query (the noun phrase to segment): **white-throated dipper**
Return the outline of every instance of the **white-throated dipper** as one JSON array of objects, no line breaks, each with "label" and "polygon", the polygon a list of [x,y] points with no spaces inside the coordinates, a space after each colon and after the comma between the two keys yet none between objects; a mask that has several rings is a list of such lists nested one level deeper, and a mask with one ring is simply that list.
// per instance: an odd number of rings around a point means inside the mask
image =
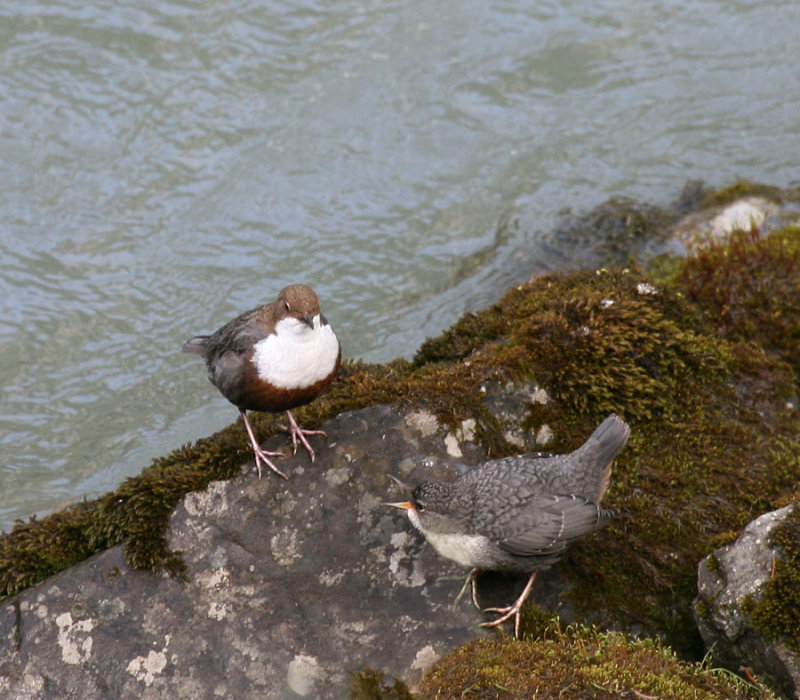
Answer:
[{"label": "white-throated dipper", "polygon": [[260,477],[263,463],[282,477],[287,478],[268,457],[285,456],[280,452],[266,452],[259,446],[246,414],[247,410],[278,412],[286,411],[289,425],[280,428],[290,433],[295,453],[299,439],[314,460],[314,452],[305,436],[324,432],[301,429],[289,410],[310,402],[327,390],[340,366],[341,348],[336,334],[320,310],[318,296],[306,285],[296,284],[282,289],[275,301],[242,314],[220,328],[213,334],[193,337],[182,346],[182,351],[201,355],[207,363],[209,379],[240,412],[251,443]]},{"label": "white-throated dipper", "polygon": [[588,535],[614,517],[617,511],[601,509],[599,504],[607,489],[613,460],[626,443],[631,429],[613,413],[601,423],[582,446],[569,454],[543,457],[536,454],[524,454],[483,463],[452,482],[424,482],[412,489],[410,501],[386,504],[406,510],[410,520],[439,554],[472,568],[456,602],[471,582],[475,604],[475,577],[479,570],[529,573],[530,577],[521,595],[509,607],[484,609],[501,616],[482,626],[496,626],[515,616],[515,636],[519,631],[520,610],[531,591],[537,572],[549,568],[573,542]]}]

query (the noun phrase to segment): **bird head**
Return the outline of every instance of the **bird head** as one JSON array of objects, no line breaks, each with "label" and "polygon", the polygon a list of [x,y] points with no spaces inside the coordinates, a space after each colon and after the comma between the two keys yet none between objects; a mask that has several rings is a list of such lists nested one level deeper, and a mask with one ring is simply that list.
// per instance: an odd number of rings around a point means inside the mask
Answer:
[{"label": "bird head", "polygon": [[320,308],[317,296],[308,286],[296,284],[282,289],[273,307],[276,322],[286,318],[295,319],[313,330],[315,326],[315,320],[320,317]]},{"label": "bird head", "polygon": [[401,502],[384,502],[383,505],[392,507],[408,511],[413,510],[415,507],[413,499],[413,494],[414,488],[389,473],[389,478],[393,480],[399,487],[409,495],[410,500]]},{"label": "bird head", "polygon": [[462,519],[457,512],[453,512],[454,498],[453,484],[451,482],[429,481],[423,482],[414,487],[409,486],[395,477],[390,477],[409,494],[409,500],[383,504],[406,511],[409,519],[416,528],[426,534],[430,532],[448,533],[463,531]]}]

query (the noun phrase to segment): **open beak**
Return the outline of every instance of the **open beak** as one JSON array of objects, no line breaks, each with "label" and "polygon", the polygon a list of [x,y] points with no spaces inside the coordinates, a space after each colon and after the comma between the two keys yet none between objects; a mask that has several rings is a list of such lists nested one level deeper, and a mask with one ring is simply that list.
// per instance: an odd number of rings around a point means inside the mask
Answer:
[{"label": "open beak", "polygon": [[381,505],[394,507],[399,509],[408,510],[412,510],[414,507],[411,502],[385,502]]},{"label": "open beak", "polygon": [[[410,500],[405,502],[384,502],[383,505],[405,510],[410,510],[414,509],[414,505]],[[413,488],[396,477],[390,474],[387,475],[402,489],[408,494],[412,494]]]},{"label": "open beak", "polygon": [[398,486],[406,492],[410,494],[414,490],[413,487],[407,484],[396,477],[388,473],[389,478],[393,480]]}]

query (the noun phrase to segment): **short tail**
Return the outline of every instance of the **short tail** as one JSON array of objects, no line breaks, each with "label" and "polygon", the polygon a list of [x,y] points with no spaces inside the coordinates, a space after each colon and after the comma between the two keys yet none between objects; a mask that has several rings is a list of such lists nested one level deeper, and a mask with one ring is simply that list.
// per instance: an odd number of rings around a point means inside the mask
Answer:
[{"label": "short tail", "polygon": [[592,458],[603,464],[612,460],[625,445],[630,433],[630,427],[615,414],[611,414],[598,426],[584,444],[579,448],[580,452],[590,453]]},{"label": "short tail", "polygon": [[184,343],[181,348],[182,352],[197,354],[205,357],[206,354],[208,341],[211,336],[205,335],[201,335],[199,336],[195,336]]},{"label": "short tail", "polygon": [[626,444],[630,433],[630,427],[615,414],[611,414],[600,424],[581,447],[574,454],[579,457],[579,461],[584,464],[590,463],[600,472],[597,493],[588,495],[598,504],[608,487],[613,460]]}]

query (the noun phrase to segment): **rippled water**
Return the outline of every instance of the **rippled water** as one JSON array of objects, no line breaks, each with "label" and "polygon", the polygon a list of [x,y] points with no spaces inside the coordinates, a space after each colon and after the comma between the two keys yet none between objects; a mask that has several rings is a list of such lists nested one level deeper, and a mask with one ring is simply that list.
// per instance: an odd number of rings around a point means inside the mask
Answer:
[{"label": "rippled water", "polygon": [[538,241],[565,206],[581,212],[615,194],[663,204],[691,177],[723,186],[742,176],[783,186],[797,181],[800,162],[797,53],[798,4],[688,0],[654,7],[627,0],[588,4],[571,0],[531,3],[451,1],[296,2],[28,1],[0,5],[0,526],[106,491],[159,455],[233,421],[237,412],[207,383],[200,361],[178,352],[184,338],[213,329],[239,312],[270,299],[287,282],[306,281],[316,288],[348,356],[380,361],[413,353],[423,339],[450,325],[465,309],[483,306],[528,272],[580,260],[584,251],[551,251]]}]

